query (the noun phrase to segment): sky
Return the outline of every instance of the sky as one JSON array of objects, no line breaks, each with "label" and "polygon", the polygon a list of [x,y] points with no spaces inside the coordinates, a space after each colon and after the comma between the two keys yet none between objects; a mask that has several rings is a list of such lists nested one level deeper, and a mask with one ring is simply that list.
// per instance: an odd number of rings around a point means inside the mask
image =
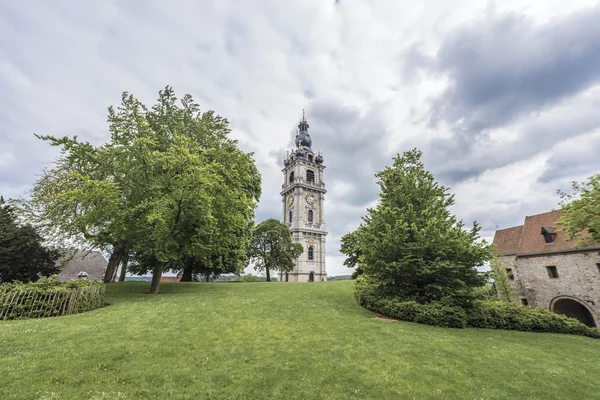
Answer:
[{"label": "sky", "polygon": [[469,226],[476,220],[482,225],[482,236],[491,242],[495,230],[520,225],[525,217],[558,208],[557,189],[568,190],[572,181],[582,181],[600,169],[600,5],[597,1],[563,0],[444,1],[308,0],[288,2],[274,0],[216,1],[119,1],[85,2],[43,1],[0,2],[0,194],[7,198],[25,196],[42,169],[51,166],[58,153],[33,134],[74,135],[99,145],[108,139],[107,106],[119,104],[122,92],[127,91],[151,105],[162,88],[170,84],[180,97],[189,92],[205,110],[213,110],[229,120],[233,136],[244,151],[253,152],[263,179],[263,192],[256,219],[281,218],[282,161],[286,150],[293,148],[293,132],[305,108],[314,148],[322,151],[326,168],[327,275],[349,274],[339,250],[341,236],[355,229],[379,195],[374,173],[389,165],[395,155],[416,147],[423,152],[424,165],[456,196],[452,211]]}]

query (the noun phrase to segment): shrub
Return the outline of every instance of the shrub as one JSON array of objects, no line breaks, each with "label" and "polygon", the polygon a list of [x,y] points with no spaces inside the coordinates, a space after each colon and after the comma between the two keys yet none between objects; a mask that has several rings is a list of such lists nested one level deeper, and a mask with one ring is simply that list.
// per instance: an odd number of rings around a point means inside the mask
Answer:
[{"label": "shrub", "polygon": [[251,274],[246,274],[241,277],[240,281],[245,282],[255,282],[259,281],[259,277]]},{"label": "shrub", "polygon": [[0,320],[36,318],[73,314],[88,311],[100,307],[104,304],[105,287],[103,283],[81,279],[64,282],[58,282],[54,276],[50,278],[42,278],[35,282],[25,283],[17,282],[0,284]]},{"label": "shrub", "polygon": [[541,332],[548,332],[580,335],[595,338],[600,338],[600,331],[595,328],[591,328],[581,323],[577,320],[542,309],[533,309],[516,303],[512,303],[496,300],[481,300],[474,302],[470,308],[463,308],[444,301],[439,301],[422,304],[412,301],[401,301],[397,299],[382,297],[377,294],[375,286],[361,275],[357,280],[355,296],[360,305],[372,311],[402,320],[436,326],[458,328],[471,327]]},{"label": "shrub", "polygon": [[568,334],[574,334],[596,338],[600,338],[600,331],[595,328],[588,327],[577,320],[563,315],[556,314],[544,309],[538,309],[526,307],[516,303],[512,303],[495,300],[483,300],[475,303],[473,307],[467,310],[467,325],[474,327],[525,331],[536,332],[548,332]]},{"label": "shrub", "polygon": [[383,298],[376,295],[372,286],[365,283],[365,280],[360,277],[357,280],[357,290],[355,294],[356,298],[361,305],[370,310],[376,312],[405,321],[414,322],[436,326],[461,328],[465,327],[466,321],[466,312],[460,307],[451,305],[440,302],[433,302],[425,304],[420,304],[415,301],[402,301],[391,298]]}]

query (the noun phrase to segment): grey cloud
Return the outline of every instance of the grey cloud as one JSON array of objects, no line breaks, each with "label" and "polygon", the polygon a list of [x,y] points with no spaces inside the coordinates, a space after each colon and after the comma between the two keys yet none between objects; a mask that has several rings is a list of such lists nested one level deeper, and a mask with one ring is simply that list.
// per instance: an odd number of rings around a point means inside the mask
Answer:
[{"label": "grey cloud", "polygon": [[574,143],[565,143],[546,161],[546,167],[542,175],[538,178],[538,182],[543,183],[549,183],[563,189],[567,186],[571,186],[567,183],[575,179],[585,179],[590,175],[600,173],[600,160],[597,155],[600,154],[600,134],[595,134],[580,138]]},{"label": "grey cloud", "polygon": [[[447,36],[435,58],[434,70],[449,77],[449,86],[433,103],[432,122],[446,121],[457,129],[473,132],[504,125],[524,114],[538,111],[586,88],[600,80],[600,5],[543,25],[536,25],[525,16],[514,13],[489,16]],[[416,56],[416,65],[423,64],[423,57]]]}]

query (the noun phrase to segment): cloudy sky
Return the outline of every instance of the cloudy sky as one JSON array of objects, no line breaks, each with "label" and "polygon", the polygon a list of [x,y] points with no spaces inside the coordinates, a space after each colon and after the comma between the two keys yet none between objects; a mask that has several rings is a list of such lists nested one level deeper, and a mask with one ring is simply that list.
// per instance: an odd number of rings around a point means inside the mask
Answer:
[{"label": "cloudy sky", "polygon": [[595,1],[565,0],[453,0],[391,1],[357,0],[123,1],[80,2],[56,1],[0,2],[0,193],[7,197],[24,196],[41,169],[51,164],[57,153],[34,138],[33,133],[78,136],[99,144],[107,139],[106,106],[119,103],[123,90],[151,104],[162,87],[172,85],[178,94],[191,93],[204,107],[227,117],[242,148],[254,152],[263,178],[263,197],[257,213],[258,222],[269,217],[281,218],[282,156],[293,144],[292,131],[305,107],[314,147],[323,151],[327,190],[328,274],[348,274],[338,250],[341,235],[354,229],[379,192],[373,174],[391,162],[393,155],[415,147],[423,151],[426,165],[456,196],[455,213],[468,224],[477,219],[483,226],[483,236],[492,239],[494,230],[521,224],[524,217],[557,208],[556,189],[567,189],[571,180],[582,180],[600,169],[600,5]]}]

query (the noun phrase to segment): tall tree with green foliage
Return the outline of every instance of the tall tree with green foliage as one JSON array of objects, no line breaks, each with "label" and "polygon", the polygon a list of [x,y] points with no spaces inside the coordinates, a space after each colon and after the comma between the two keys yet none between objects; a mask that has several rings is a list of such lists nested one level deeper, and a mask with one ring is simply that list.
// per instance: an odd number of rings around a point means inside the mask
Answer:
[{"label": "tall tree with green foliage", "polygon": [[106,149],[75,138],[46,136],[36,135],[41,139],[47,141],[51,146],[61,147],[61,154],[52,168],[44,171],[42,176],[35,184],[29,200],[21,203],[20,209],[26,219],[35,225],[52,244],[61,247],[76,247],[82,249],[100,248],[111,253],[104,280],[110,282],[122,255],[126,252],[127,234],[131,225],[135,220],[127,220],[131,216],[125,211],[131,208],[127,203],[129,199],[123,195],[120,183],[115,177]]},{"label": "tall tree with green foliage", "polygon": [[362,275],[363,271],[360,265],[360,258],[362,251],[359,245],[359,231],[362,225],[354,231],[346,234],[342,236],[341,241],[341,247],[340,252],[348,257],[344,260],[343,265],[348,268],[356,270],[352,274],[351,278],[355,280],[358,276]]},{"label": "tall tree with green foliage", "polygon": [[490,261],[490,275],[494,283],[495,290],[498,298],[504,301],[511,302],[516,301],[517,297],[516,289],[511,283],[511,277],[513,276],[513,272],[508,272],[509,265],[502,264],[496,257]]},{"label": "tall tree with green foliage", "polygon": [[559,190],[558,192],[561,198],[560,204],[562,211],[558,224],[568,235],[570,240],[576,240],[574,247],[579,248],[585,247],[600,242],[600,174],[591,176],[586,182],[572,182],[573,193],[567,193]]},{"label": "tall tree with green foliage", "polygon": [[19,224],[13,208],[5,203],[4,199],[0,196],[0,283],[19,281],[24,283],[38,280],[41,276],[49,276],[59,273],[59,266],[57,262],[60,254],[55,250],[49,249],[43,246],[43,239],[32,225],[26,224]]},{"label": "tall tree with green foliage", "polygon": [[37,183],[32,196],[31,208],[47,226],[52,226],[67,240],[79,239],[113,252],[105,280],[113,280],[119,262],[128,260],[130,254],[143,260],[131,260],[135,270],[146,268],[154,273],[150,293],[158,293],[162,271],[180,266],[183,260],[190,257],[207,261],[225,253],[222,247],[245,254],[250,238],[250,228],[260,193],[261,179],[251,154],[242,152],[229,136],[228,121],[211,111],[203,112],[188,94],[179,101],[171,88],[160,91],[157,103],[149,109],[132,95],[124,93],[119,107],[109,107],[110,141],[104,145],[96,147],[67,138],[42,137],[55,146],[62,146],[62,155],[56,167],[46,174],[46,179]]},{"label": "tall tree with green foliage", "polygon": [[491,246],[479,237],[480,226],[475,222],[471,230],[465,230],[463,222],[450,213],[449,209],[454,203],[454,198],[445,187],[439,185],[432,174],[425,169],[421,159],[422,152],[415,149],[394,158],[393,165],[376,174],[381,191],[378,206],[368,210],[362,225],[356,232],[351,244],[342,250],[351,258],[356,256],[356,249],[361,249],[357,260],[363,272],[363,281],[371,284],[379,295],[425,303],[442,299],[458,304],[468,303],[473,297],[473,288],[482,287],[486,278],[475,269],[491,258]]},{"label": "tall tree with green foliage", "polygon": [[270,271],[291,272],[295,265],[295,260],[303,253],[303,248],[301,244],[292,242],[290,231],[286,224],[282,223],[278,220],[271,218],[262,222],[255,227],[252,234],[252,239],[249,250],[249,257],[254,263],[255,271],[266,271],[266,280],[271,282]]}]

